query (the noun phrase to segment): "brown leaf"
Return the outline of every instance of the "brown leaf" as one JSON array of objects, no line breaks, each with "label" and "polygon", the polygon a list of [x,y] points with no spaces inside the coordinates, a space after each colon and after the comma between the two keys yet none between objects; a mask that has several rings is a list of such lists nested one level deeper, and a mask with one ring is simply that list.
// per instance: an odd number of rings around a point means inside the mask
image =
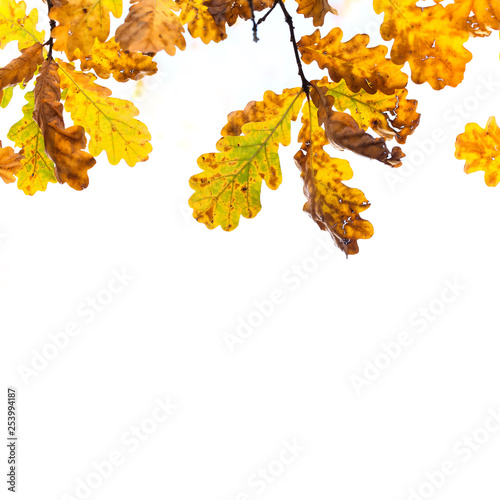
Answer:
[{"label": "brown leaf", "polygon": [[60,79],[58,73],[58,64],[54,61],[46,60],[41,67],[40,74],[36,81],[35,88],[35,107],[33,115],[43,134],[47,155],[55,162],[55,173],[57,180],[61,183],[66,183],[74,189],[81,190],[87,187],[89,182],[87,171],[94,166],[95,160],[91,155],[84,151],[87,142],[84,129],[80,126],[73,126],[65,128],[63,116],[63,106],[61,101]]},{"label": "brown leaf", "polygon": [[326,136],[331,145],[340,150],[348,149],[360,155],[377,160],[392,167],[399,167],[401,164],[401,158],[405,156],[400,147],[394,147],[391,151],[387,148],[385,138],[374,138],[363,130],[358,124],[354,118],[348,114],[332,110],[334,99],[327,94],[328,89],[324,87],[316,87],[311,95],[314,103],[318,110],[318,120],[320,125],[324,125]]},{"label": "brown leaf", "polygon": [[41,43],[35,43],[35,44],[25,49],[21,50],[21,55],[13,60],[4,67],[0,69],[0,101],[2,98],[4,89],[8,87],[12,87],[23,82],[27,82],[31,80],[39,65],[43,64],[43,49]]},{"label": "brown leaf", "polygon": [[19,153],[15,153],[12,147],[7,147],[3,148],[0,140],[0,178],[6,183],[11,183],[16,181],[14,176],[22,167],[21,160],[25,157],[22,155],[22,151]]},{"label": "brown leaf", "polygon": [[[209,0],[204,2],[204,5],[208,7],[208,11],[214,19],[217,25],[222,25],[226,23],[230,26],[234,25],[238,18],[241,18],[247,20],[251,18],[251,11],[248,0]],[[255,12],[261,11],[272,6],[274,2],[271,0],[253,0],[253,8]]]},{"label": "brown leaf", "polygon": [[297,0],[298,6],[297,13],[303,15],[307,18],[313,18],[313,26],[322,26],[324,23],[324,18],[328,12],[332,13],[336,15],[338,14],[336,10],[329,5],[328,0]]}]

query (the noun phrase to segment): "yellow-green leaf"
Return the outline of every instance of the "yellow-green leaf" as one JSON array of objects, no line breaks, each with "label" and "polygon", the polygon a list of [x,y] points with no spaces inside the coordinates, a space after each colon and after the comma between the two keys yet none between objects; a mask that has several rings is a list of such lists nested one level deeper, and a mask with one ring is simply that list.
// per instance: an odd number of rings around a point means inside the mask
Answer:
[{"label": "yellow-green leaf", "polygon": [[43,43],[45,33],[37,31],[36,26],[38,19],[38,11],[34,8],[28,15],[26,12],[26,5],[24,1],[17,2],[14,0],[0,0],[0,49],[2,49],[9,43],[13,41],[18,41],[18,46],[20,50],[31,46],[37,42]]},{"label": "yellow-green leaf", "polygon": [[38,125],[33,119],[34,103],[34,92],[30,91],[25,96],[27,103],[22,109],[24,117],[12,126],[8,134],[8,138],[14,142],[17,147],[22,148],[24,154],[24,158],[21,162],[23,167],[16,173],[18,181],[17,185],[19,189],[23,190],[25,194],[32,195],[39,191],[45,191],[48,183],[57,183],[54,173],[54,165],[45,152],[45,148],[43,136]]},{"label": "yellow-green leaf", "polygon": [[121,159],[125,160],[129,166],[133,166],[138,162],[147,160],[152,148],[150,142],[151,136],[146,126],[135,118],[139,113],[137,109],[131,102],[111,97],[111,90],[93,83],[97,77],[75,70],[73,65],[58,60],[61,80],[61,88],[67,91],[65,103],[65,110],[69,112],[75,124],[83,126],[91,138],[89,145],[89,151],[92,156],[98,156],[102,151],[106,151],[109,162],[114,165],[118,164]]},{"label": "yellow-green leaf", "polygon": [[263,179],[271,190],[277,189],[282,179],[278,151],[279,144],[286,146],[290,143],[291,120],[296,120],[305,95],[300,88],[286,90],[279,96],[269,91],[265,93],[263,102],[258,107],[263,111],[259,117],[259,121],[247,121],[241,127],[242,135],[229,135],[222,138],[216,143],[218,153],[209,153],[199,157],[198,166],[204,171],[190,178],[190,185],[195,192],[188,202],[194,210],[193,217],[211,229],[220,225],[226,231],[234,230],[238,225],[240,216],[251,219],[258,214],[261,208],[260,196]]}]

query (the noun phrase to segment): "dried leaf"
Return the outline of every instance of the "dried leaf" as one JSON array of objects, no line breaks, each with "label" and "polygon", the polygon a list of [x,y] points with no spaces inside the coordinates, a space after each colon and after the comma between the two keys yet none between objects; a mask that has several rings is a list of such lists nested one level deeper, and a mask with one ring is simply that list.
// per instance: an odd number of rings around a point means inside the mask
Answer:
[{"label": "dried leaf", "polygon": [[12,87],[18,84],[29,82],[33,77],[39,65],[43,64],[43,49],[41,44],[37,42],[37,43],[28,48],[22,49],[21,56],[13,60],[4,67],[0,69],[0,100],[3,100],[3,90],[9,87]]},{"label": "dried leaf", "polygon": [[45,152],[45,145],[42,133],[38,125],[33,119],[34,103],[34,92],[27,92],[25,97],[28,102],[22,109],[24,115],[22,119],[12,126],[8,134],[8,138],[14,142],[17,147],[22,148],[24,156],[23,160],[21,161],[22,167],[16,174],[18,181],[17,185],[19,189],[23,190],[25,194],[32,195],[39,191],[45,191],[48,184],[57,182],[54,171],[54,164]]},{"label": "dried leaf", "polygon": [[484,171],[485,182],[488,186],[495,187],[500,181],[500,130],[494,117],[490,117],[484,129],[475,123],[470,123],[466,125],[465,132],[459,135],[456,140],[456,150],[455,155],[457,159],[466,160],[464,170],[467,174],[479,171]]},{"label": "dried leaf", "polygon": [[146,161],[152,149],[150,142],[151,137],[146,126],[134,118],[140,113],[130,101],[110,97],[112,92],[105,87],[100,86],[95,83],[96,77],[91,74],[87,74],[75,70],[73,65],[58,60],[62,89],[67,89],[65,108],[70,114],[75,124],[82,125],[90,136],[89,151],[93,156],[98,156],[103,150],[107,152],[108,161],[115,166],[123,158],[129,166],[134,166],[137,162]]},{"label": "dried leaf", "polygon": [[460,29],[469,31],[474,36],[489,36],[492,30],[496,30],[500,29],[500,4],[498,0],[455,0],[456,14],[453,19],[455,25]]},{"label": "dried leaf", "polygon": [[206,44],[213,41],[217,43],[227,38],[224,22],[218,25],[208,10],[208,6],[204,5],[203,0],[175,0],[181,10],[179,16],[180,21],[183,25],[187,25],[188,30],[192,37],[201,39]]},{"label": "dried leaf", "polygon": [[429,7],[420,7],[416,5],[417,0],[374,0],[374,8],[377,14],[385,12],[384,21],[380,30],[383,38],[388,41],[394,38],[394,43],[391,50],[391,57],[393,62],[399,65],[409,62],[412,80],[418,84],[428,82],[436,91],[448,86],[456,87],[463,79],[466,64],[471,60],[472,54],[462,46],[469,39],[469,32],[457,26],[463,14],[457,4],[450,4],[445,7],[441,5],[433,5]]},{"label": "dried leaf", "polygon": [[420,114],[416,112],[417,100],[406,100],[407,89],[397,89],[393,95],[387,95],[378,91],[374,94],[370,94],[363,90],[355,93],[349,90],[343,79],[338,83],[329,82],[326,76],[320,81],[314,81],[316,85],[327,89],[326,95],[334,97],[334,105],[337,110],[343,112],[348,109],[352,116],[363,130],[370,128],[383,138],[390,139],[394,137],[398,143],[404,144],[408,135],[412,134],[420,122]]},{"label": "dried leaf", "polygon": [[60,183],[66,183],[74,189],[81,190],[87,187],[89,182],[87,171],[94,166],[95,160],[91,155],[84,151],[86,144],[85,129],[77,125],[65,128],[63,117],[63,106],[60,102],[60,79],[58,73],[58,64],[54,61],[46,60],[42,65],[39,76],[36,81],[34,95],[35,105],[33,115],[34,120],[38,123],[44,138],[47,155],[55,162],[55,176]]},{"label": "dried leaf", "polygon": [[261,209],[260,194],[263,179],[271,190],[277,189],[281,182],[281,171],[278,153],[279,144],[286,146],[290,143],[291,121],[296,119],[305,95],[300,89],[288,89],[280,97],[269,91],[265,93],[262,106],[265,110],[258,121],[245,123],[241,128],[242,135],[231,135],[221,138],[217,143],[218,153],[208,153],[198,158],[198,166],[204,171],[191,177],[190,185],[195,191],[189,201],[195,219],[203,223],[210,229],[220,226],[227,231],[233,230],[238,226],[240,216],[253,219]]},{"label": "dried leaf", "polygon": [[18,41],[19,50],[29,47],[38,42],[43,42],[45,33],[37,31],[36,26],[38,19],[38,12],[34,8],[27,16],[26,11],[26,5],[24,1],[17,2],[14,0],[0,0],[0,49],[2,49],[9,43],[13,41]]},{"label": "dried leaf", "polygon": [[84,71],[94,70],[98,77],[106,79],[112,75],[117,82],[125,82],[131,79],[137,81],[147,75],[154,75],[157,71],[157,64],[153,60],[151,56],[136,52],[124,51],[113,38],[103,43],[96,39],[93,49],[90,55],[84,57],[78,49],[75,53],[81,62],[81,69]]},{"label": "dried leaf", "polygon": [[360,155],[377,160],[392,167],[399,167],[404,154],[399,147],[395,147],[389,152],[384,138],[374,138],[363,130],[359,126],[354,118],[348,114],[334,111],[332,108],[333,104],[333,98],[327,94],[327,89],[323,87],[316,87],[316,90],[311,94],[314,104],[318,109],[318,120],[320,125],[324,125],[326,137],[331,145],[340,150],[348,149]]},{"label": "dried leaf", "polygon": [[[230,26],[234,25],[239,17],[240,18],[247,20],[251,18],[251,10],[247,0],[208,0],[203,3],[208,7],[208,11],[215,21],[217,25],[223,25],[226,23]],[[274,0],[253,0],[253,6],[254,12],[258,12],[268,8],[272,7]]]},{"label": "dried leaf", "polygon": [[124,50],[135,51],[146,53],[156,53],[164,49],[171,57],[175,54],[177,46],[180,50],[185,50],[186,42],[183,35],[184,29],[175,11],[179,11],[179,6],[172,0],[131,0],[132,6],[123,24],[117,28],[115,36],[116,40]]},{"label": "dried leaf", "polygon": [[314,26],[322,26],[324,23],[324,19],[327,13],[332,13],[336,15],[338,14],[336,10],[329,5],[328,0],[297,0],[298,6],[297,13],[304,15],[307,19],[312,17]]},{"label": "dried leaf", "polygon": [[360,190],[346,186],[342,181],[351,179],[353,173],[348,161],[330,157],[323,148],[328,144],[324,131],[319,125],[317,116],[318,110],[310,100],[305,103],[302,116],[302,127],[299,134],[299,141],[302,141],[301,150],[295,155],[294,159],[304,181],[304,193],[308,200],[304,206],[304,211],[308,213],[321,229],[328,231],[339,248],[349,255],[356,254],[359,250],[357,240],[370,238],[373,234],[373,228],[371,223],[361,218],[360,213],[371,206]]},{"label": "dried leaf", "polygon": [[14,152],[13,148],[9,147],[3,148],[0,140],[0,178],[6,183],[10,183],[15,182],[15,174],[20,170],[22,166],[21,161],[24,155]]},{"label": "dried leaf", "polygon": [[332,80],[338,82],[343,78],[351,91],[358,92],[362,89],[369,93],[373,94],[378,91],[388,94],[393,94],[396,89],[401,89],[406,86],[408,78],[406,74],[401,71],[402,64],[395,64],[385,57],[388,51],[386,47],[381,45],[368,49],[369,36],[365,34],[358,34],[345,43],[341,42],[343,34],[341,28],[334,28],[323,39],[318,29],[312,35],[303,37],[297,44],[303,60],[307,65],[315,60],[321,69],[327,69]]},{"label": "dried leaf", "polygon": [[78,48],[82,57],[91,54],[95,39],[103,42],[107,40],[110,30],[110,12],[116,17],[122,16],[122,0],[68,0],[64,3],[60,2],[57,7],[53,7],[50,12],[50,18],[58,22],[51,35],[56,39],[53,48],[58,51],[64,51],[71,62],[78,57],[75,53]]}]

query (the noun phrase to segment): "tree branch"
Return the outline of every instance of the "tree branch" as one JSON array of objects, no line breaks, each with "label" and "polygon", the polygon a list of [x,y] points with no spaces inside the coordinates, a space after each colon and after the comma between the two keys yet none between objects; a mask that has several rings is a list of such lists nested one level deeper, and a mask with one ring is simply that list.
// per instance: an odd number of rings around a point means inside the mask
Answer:
[{"label": "tree branch", "polygon": [[302,88],[308,97],[309,95],[309,89],[311,85],[309,81],[306,78],[304,74],[299,52],[296,40],[294,31],[293,20],[291,16],[287,10],[282,0],[276,0],[275,4],[279,4],[284,14],[285,20],[289,27],[290,33],[290,40],[292,43],[297,64],[298,68],[298,73],[301,79],[302,83]]},{"label": "tree branch", "polygon": [[253,0],[248,0],[250,9],[251,11],[251,18],[253,26],[253,41],[258,43],[259,39],[257,35],[257,24],[258,24],[255,19],[255,14],[254,9]]},{"label": "tree branch", "polygon": [[[48,42],[45,43],[49,45],[48,55],[47,57],[49,61],[52,60],[52,53],[54,40],[52,36],[52,30],[56,27],[56,23],[55,21],[51,19],[49,25],[50,23],[50,35],[51,35],[48,41]],[[53,5],[52,0],[47,0],[48,10],[49,16],[50,12],[53,7]]]}]

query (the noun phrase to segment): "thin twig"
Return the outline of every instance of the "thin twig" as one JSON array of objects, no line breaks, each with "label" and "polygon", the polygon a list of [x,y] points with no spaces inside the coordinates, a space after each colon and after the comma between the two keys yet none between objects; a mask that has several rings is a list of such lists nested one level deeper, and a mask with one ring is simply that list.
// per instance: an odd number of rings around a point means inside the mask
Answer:
[{"label": "thin twig", "polygon": [[[48,55],[47,57],[49,61],[52,60],[52,53],[54,40],[52,36],[52,31],[56,26],[56,21],[55,21],[51,19],[49,25],[50,23],[50,33],[51,35],[48,41],[48,42],[45,43],[49,45]],[[52,0],[47,0],[48,10],[49,16],[50,12],[53,7]]]},{"label": "thin twig", "polygon": [[255,14],[254,9],[253,0],[248,0],[250,9],[251,11],[251,18],[253,26],[253,41],[258,43],[259,39],[257,35],[257,23],[255,19]]},{"label": "thin twig", "polygon": [[310,82],[306,78],[304,74],[299,52],[295,35],[294,31],[293,20],[291,16],[287,10],[282,0],[275,0],[280,6],[284,14],[285,20],[289,27],[290,33],[290,40],[292,43],[297,64],[298,68],[298,73],[301,79],[302,83],[302,88],[307,95],[309,95]]},{"label": "thin twig", "polygon": [[257,25],[259,25],[264,22],[274,9],[278,4],[278,0],[275,0],[272,6],[267,12],[257,23]]}]

